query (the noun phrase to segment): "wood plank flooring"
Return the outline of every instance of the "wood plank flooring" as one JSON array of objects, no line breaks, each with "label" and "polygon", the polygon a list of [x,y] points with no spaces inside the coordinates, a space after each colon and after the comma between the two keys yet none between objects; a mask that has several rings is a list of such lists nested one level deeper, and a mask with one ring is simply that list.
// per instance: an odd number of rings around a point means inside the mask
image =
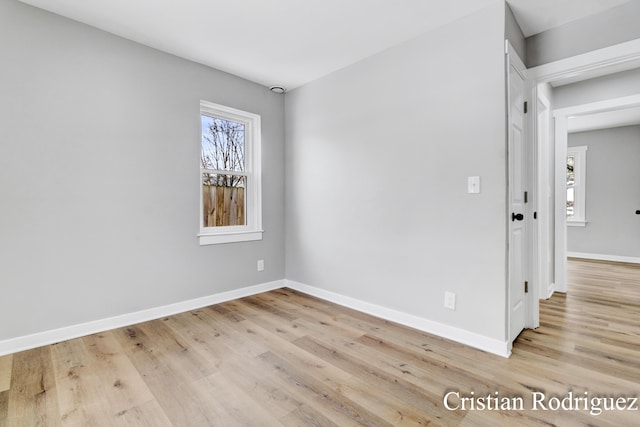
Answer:
[{"label": "wood plank flooring", "polygon": [[[510,360],[341,307],[288,289],[274,291],[120,329],[68,341],[0,358],[0,426],[411,426],[416,425],[447,426],[555,425],[624,426],[640,425],[640,410],[607,410],[595,416],[587,410],[550,410],[554,397],[613,397],[626,399],[640,396],[640,266],[572,260],[569,264],[569,294],[557,294],[541,304],[541,327],[525,331],[517,340]],[[524,401],[522,410],[516,406],[502,410],[469,410],[470,400],[464,402],[466,409],[447,410],[442,399],[449,392],[467,396],[504,398],[500,403]],[[544,393],[546,409],[532,410],[534,392]],[[455,394],[449,400],[451,406],[461,405]]]}]

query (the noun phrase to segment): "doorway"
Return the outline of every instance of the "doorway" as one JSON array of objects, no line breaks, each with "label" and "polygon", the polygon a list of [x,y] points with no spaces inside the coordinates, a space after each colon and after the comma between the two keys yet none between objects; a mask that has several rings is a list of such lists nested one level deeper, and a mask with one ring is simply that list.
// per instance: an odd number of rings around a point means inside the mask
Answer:
[{"label": "doorway", "polygon": [[568,248],[567,247],[567,197],[566,186],[567,154],[569,127],[569,120],[596,114],[602,114],[640,107],[640,94],[624,97],[559,109],[554,111],[555,131],[555,170],[556,174],[555,185],[555,250],[556,254],[555,261],[555,287],[557,291],[566,292],[567,288],[566,277]]},{"label": "doorway", "polygon": [[[640,40],[637,40],[529,69],[529,98],[537,101],[531,103],[535,113],[529,116],[529,137],[535,144],[536,160],[535,180],[536,184],[535,203],[537,215],[536,232],[533,237],[535,258],[533,276],[535,280],[535,294],[541,298],[547,297],[555,291],[566,292],[567,247],[566,216],[566,177],[567,129],[569,117],[584,115],[590,112],[613,110],[630,106],[640,106],[640,95],[599,102],[556,110],[553,116],[553,122],[548,122],[549,128],[555,127],[554,132],[548,132],[549,138],[544,136],[545,128],[540,122],[542,115],[551,118],[548,102],[539,90],[539,85],[577,82],[611,74],[640,67]],[[534,328],[539,326],[539,298],[531,298],[528,324]],[[552,248],[553,254],[552,259],[544,258]]]}]

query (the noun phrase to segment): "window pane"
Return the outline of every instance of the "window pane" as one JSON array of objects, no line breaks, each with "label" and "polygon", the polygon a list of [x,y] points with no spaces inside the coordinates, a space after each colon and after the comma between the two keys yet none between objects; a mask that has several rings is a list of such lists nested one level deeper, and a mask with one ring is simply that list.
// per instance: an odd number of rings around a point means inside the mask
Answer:
[{"label": "window pane", "polygon": [[567,189],[567,207],[566,205],[567,213],[567,218],[573,218],[575,214],[575,210],[574,206],[575,202],[575,188],[571,187]]},{"label": "window pane", "polygon": [[574,185],[575,183],[575,157],[570,155],[567,159],[567,185]]},{"label": "window pane", "polygon": [[245,171],[245,126],[244,124],[205,115],[201,115],[202,142],[201,159],[201,168],[229,171]]},{"label": "window pane", "polygon": [[246,177],[237,175],[228,175],[204,173],[202,177],[203,205],[203,227],[229,226],[246,225],[246,210],[245,197]]}]

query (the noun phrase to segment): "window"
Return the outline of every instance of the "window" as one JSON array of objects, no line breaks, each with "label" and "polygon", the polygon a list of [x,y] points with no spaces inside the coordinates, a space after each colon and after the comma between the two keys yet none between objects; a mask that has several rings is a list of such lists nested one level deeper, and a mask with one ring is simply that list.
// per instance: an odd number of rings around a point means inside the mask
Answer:
[{"label": "window", "polygon": [[567,220],[568,225],[575,226],[585,226],[586,222],[585,208],[586,182],[586,158],[587,146],[578,146],[574,147],[568,147],[567,166],[567,202],[566,206]]},{"label": "window", "polygon": [[260,149],[261,138],[260,117],[261,116],[208,102],[201,101],[200,108],[201,114],[200,205],[200,232],[199,237],[201,245],[257,240],[262,240],[261,208]]}]

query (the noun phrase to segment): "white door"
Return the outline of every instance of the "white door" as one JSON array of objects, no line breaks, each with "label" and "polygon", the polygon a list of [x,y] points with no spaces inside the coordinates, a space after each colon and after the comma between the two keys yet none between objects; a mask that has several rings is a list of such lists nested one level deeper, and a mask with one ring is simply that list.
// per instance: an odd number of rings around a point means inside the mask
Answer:
[{"label": "white door", "polygon": [[525,67],[509,43],[507,48],[508,82],[508,166],[509,210],[508,214],[509,230],[509,284],[508,291],[509,341],[513,342],[524,328],[526,320],[526,300],[525,287],[527,264],[527,224],[525,200],[527,177],[527,151],[525,131]]}]

